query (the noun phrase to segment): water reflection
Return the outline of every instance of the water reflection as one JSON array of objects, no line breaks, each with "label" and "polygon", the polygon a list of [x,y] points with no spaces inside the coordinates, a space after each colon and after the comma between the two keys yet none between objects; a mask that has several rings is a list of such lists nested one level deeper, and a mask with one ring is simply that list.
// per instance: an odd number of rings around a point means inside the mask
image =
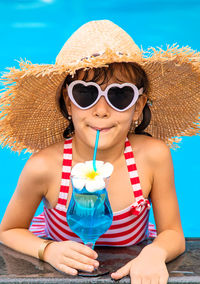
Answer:
[{"label": "water reflection", "polygon": [[30,0],[26,1],[22,0],[18,0],[15,4],[15,8],[18,10],[29,9],[35,9],[43,7],[47,5],[47,4],[51,4],[55,1],[53,0],[33,0],[35,1]]}]

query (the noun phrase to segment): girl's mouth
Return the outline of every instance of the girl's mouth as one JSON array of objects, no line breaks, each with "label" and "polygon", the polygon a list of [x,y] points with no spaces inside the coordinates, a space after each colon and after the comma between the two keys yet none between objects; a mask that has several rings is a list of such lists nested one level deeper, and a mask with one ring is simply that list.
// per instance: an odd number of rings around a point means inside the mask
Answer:
[{"label": "girl's mouth", "polygon": [[93,127],[91,126],[89,127],[96,131],[99,130],[101,132],[107,132],[112,128],[114,127],[105,128]]}]

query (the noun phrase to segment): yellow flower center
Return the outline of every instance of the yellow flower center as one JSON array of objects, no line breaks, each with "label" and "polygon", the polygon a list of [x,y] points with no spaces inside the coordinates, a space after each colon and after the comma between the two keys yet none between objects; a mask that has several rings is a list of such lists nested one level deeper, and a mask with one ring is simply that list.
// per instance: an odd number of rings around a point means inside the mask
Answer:
[{"label": "yellow flower center", "polygon": [[92,180],[94,180],[96,176],[100,175],[99,174],[93,170],[86,173],[86,178],[88,178]]}]

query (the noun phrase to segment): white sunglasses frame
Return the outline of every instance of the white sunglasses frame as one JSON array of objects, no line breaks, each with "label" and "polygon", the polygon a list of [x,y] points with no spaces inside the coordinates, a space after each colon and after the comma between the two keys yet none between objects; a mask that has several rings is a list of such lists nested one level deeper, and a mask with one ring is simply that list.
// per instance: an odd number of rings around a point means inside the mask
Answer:
[{"label": "white sunglasses frame", "polygon": [[[96,83],[91,81],[92,82],[87,82],[80,80],[76,80],[67,85],[66,83],[66,87],[68,94],[68,95],[73,104],[74,104],[79,108],[83,110],[89,109],[90,108],[96,104],[102,96],[106,99],[106,101],[109,105],[110,106],[117,111],[121,112],[125,111],[131,107],[135,104],[139,96],[143,94],[143,88],[138,89],[134,84],[130,83],[122,83],[124,84],[113,83],[107,86],[105,90],[103,91],[102,91],[100,86]],[[127,86],[131,87],[134,91],[134,95],[135,94],[131,103],[124,109],[119,109],[112,105],[107,97],[108,91],[111,87],[117,87],[122,88],[126,86]],[[73,86],[80,83],[83,84],[85,86],[93,85],[94,86],[98,89],[98,94],[97,98],[92,104],[87,107],[81,107],[75,100],[72,93]]]}]

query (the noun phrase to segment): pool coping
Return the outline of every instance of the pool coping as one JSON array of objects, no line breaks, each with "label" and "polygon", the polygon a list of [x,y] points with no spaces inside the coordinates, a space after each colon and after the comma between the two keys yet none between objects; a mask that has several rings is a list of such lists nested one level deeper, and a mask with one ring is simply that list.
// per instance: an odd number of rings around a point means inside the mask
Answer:
[{"label": "pool coping", "polygon": [[[130,283],[130,279],[128,276],[123,278],[119,281],[115,281],[111,279],[110,275],[111,274],[97,277],[92,277],[70,276],[56,270],[50,265],[33,257],[19,253],[7,247],[0,243],[0,284],[9,283],[37,283],[41,284],[46,283],[50,284],[57,283],[77,284],[82,283],[82,284],[91,283],[105,284],[110,283],[122,283],[120,284]],[[189,283],[200,284],[200,238],[186,238],[186,251],[174,260],[168,263],[167,266],[169,273],[169,278],[168,283],[174,284],[185,283]],[[145,245],[149,244],[153,240],[147,240],[139,244],[129,247],[120,247],[116,248],[110,247],[97,247],[94,249],[98,252],[101,265],[106,267],[112,272],[125,264],[137,255]]]}]

